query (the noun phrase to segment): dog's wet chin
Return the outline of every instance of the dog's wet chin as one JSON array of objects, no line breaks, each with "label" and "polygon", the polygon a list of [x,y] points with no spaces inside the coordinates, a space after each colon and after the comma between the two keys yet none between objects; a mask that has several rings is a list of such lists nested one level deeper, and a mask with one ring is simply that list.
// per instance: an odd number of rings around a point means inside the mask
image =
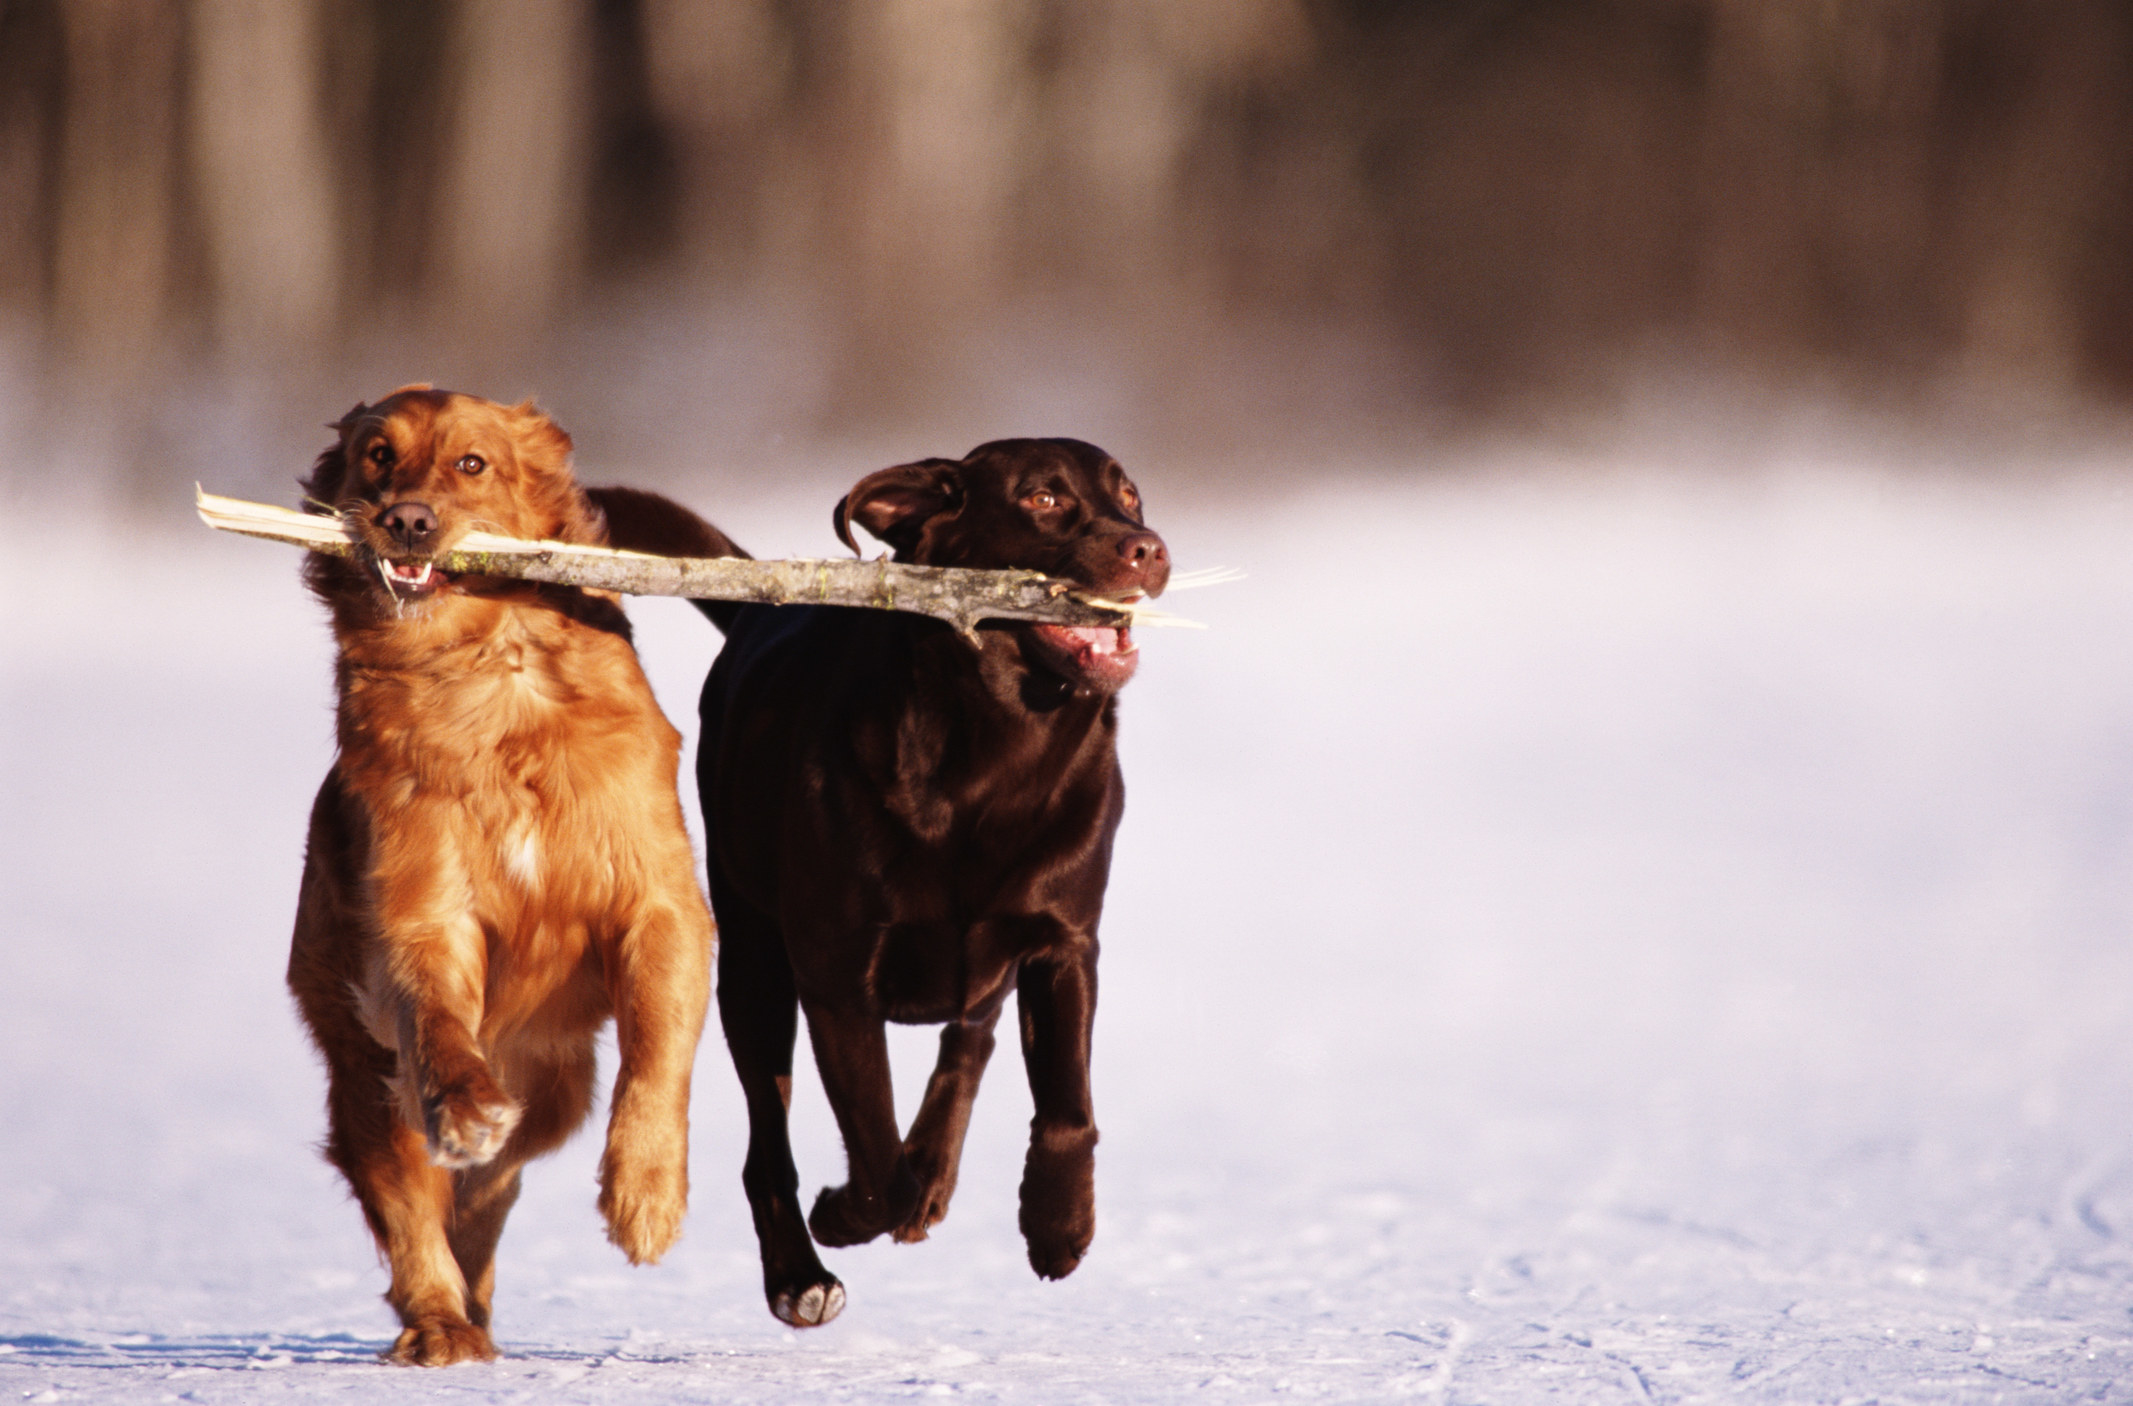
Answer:
[{"label": "dog's wet chin", "polygon": [[1133,676],[1139,661],[1138,647],[1131,637],[1130,627],[1071,626],[1036,624],[1028,626],[1026,636],[1039,662],[1078,686],[1104,693],[1116,691]]}]

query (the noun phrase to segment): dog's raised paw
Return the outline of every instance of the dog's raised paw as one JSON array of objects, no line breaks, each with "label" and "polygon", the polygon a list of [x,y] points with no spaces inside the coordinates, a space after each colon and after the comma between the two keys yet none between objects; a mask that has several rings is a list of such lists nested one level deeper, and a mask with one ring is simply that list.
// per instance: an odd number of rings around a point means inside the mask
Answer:
[{"label": "dog's raised paw", "polygon": [[425,1317],[404,1328],[391,1348],[381,1354],[385,1360],[401,1365],[437,1367],[470,1361],[488,1361],[496,1359],[497,1351],[487,1331],[463,1319],[439,1317]]},{"label": "dog's raised paw", "polygon": [[863,1204],[848,1185],[821,1190],[808,1218],[809,1230],[818,1244],[838,1248],[862,1244],[877,1238],[888,1226],[879,1198],[868,1198]]},{"label": "dog's raised paw", "polygon": [[820,1326],[836,1318],[845,1306],[846,1294],[842,1283],[831,1277],[827,1282],[808,1285],[802,1288],[780,1290],[769,1297],[769,1306],[775,1317],[796,1328]]},{"label": "dog's raised paw", "polygon": [[930,1228],[944,1220],[947,1214],[950,1188],[929,1188],[922,1197],[912,1214],[891,1230],[892,1239],[901,1244],[914,1244],[927,1240]]},{"label": "dog's raised paw", "polygon": [[906,1149],[905,1159],[916,1191],[910,1211],[891,1227],[891,1237],[899,1244],[914,1244],[926,1240],[931,1228],[945,1219],[958,1181],[958,1148],[943,1155],[937,1147],[922,1145]]},{"label": "dog's raised paw", "polygon": [[441,1167],[455,1170],[484,1165],[500,1154],[520,1120],[522,1112],[520,1105],[499,1093],[485,1099],[462,1095],[440,1097],[429,1110],[428,1143],[431,1162]]}]

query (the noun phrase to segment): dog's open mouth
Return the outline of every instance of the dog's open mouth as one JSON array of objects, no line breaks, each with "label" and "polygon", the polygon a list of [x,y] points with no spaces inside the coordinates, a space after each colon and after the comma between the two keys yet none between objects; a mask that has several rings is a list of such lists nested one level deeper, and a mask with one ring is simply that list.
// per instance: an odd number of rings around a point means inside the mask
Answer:
[{"label": "dog's open mouth", "polygon": [[1074,626],[1035,624],[1028,629],[1052,665],[1080,683],[1108,692],[1121,686],[1132,676],[1138,665],[1138,647],[1128,627]]},{"label": "dog's open mouth", "polygon": [[447,573],[435,568],[431,562],[418,560],[402,561],[381,557],[373,557],[373,564],[389,595],[398,600],[416,599],[433,593],[450,579]]}]

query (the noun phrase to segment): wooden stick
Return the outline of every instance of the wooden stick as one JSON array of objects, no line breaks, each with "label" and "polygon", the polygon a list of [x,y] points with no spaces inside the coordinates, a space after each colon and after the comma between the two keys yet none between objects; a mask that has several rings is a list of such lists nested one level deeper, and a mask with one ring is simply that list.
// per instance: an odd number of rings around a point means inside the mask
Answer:
[{"label": "wooden stick", "polygon": [[[534,542],[470,530],[433,563],[447,572],[509,577],[630,594],[738,601],[771,605],[821,604],[917,612],[944,620],[968,635],[985,619],[1007,619],[1075,626],[1201,626],[1135,602],[1108,601],[1044,573],[919,566],[886,561],[768,560],[669,557],[548,541]],[[196,511],[208,526],[221,530],[294,544],[332,555],[353,556],[359,540],[339,518],[207,494],[196,485]]]}]

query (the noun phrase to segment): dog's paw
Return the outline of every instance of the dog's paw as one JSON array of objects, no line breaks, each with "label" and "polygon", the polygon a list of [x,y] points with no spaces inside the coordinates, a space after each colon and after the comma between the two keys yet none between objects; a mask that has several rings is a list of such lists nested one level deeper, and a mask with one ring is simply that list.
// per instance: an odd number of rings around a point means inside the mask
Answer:
[{"label": "dog's paw", "polygon": [[424,1110],[430,1160],[437,1166],[457,1170],[488,1164],[502,1151],[521,1119],[521,1106],[490,1084],[486,1089],[446,1091],[428,1102]]},{"label": "dog's paw", "polygon": [[896,1243],[913,1244],[926,1240],[931,1227],[945,1219],[957,1180],[955,1169],[951,1167],[945,1171],[916,1171],[919,1190],[916,1202],[910,1214],[893,1226],[890,1233]]},{"label": "dog's paw", "polygon": [[844,1247],[865,1243],[879,1236],[888,1226],[878,1198],[861,1199],[847,1186],[825,1188],[819,1193],[808,1219],[809,1230],[816,1242],[827,1247]]},{"label": "dog's paw", "polygon": [[1039,1277],[1052,1280],[1064,1278],[1077,1267],[1092,1241],[1095,1229],[1093,1133],[1057,1147],[1042,1140],[1031,1145],[1020,1190],[1019,1225],[1026,1242],[1030,1264]]},{"label": "dog's paw", "polygon": [[607,1225],[609,1241],[623,1251],[633,1265],[655,1264],[679,1238],[687,1207],[687,1177],[683,1168],[633,1166],[610,1159],[602,1164],[599,1207]]},{"label": "dog's paw", "polygon": [[885,1193],[863,1198],[850,1184],[820,1191],[807,1223],[816,1242],[832,1248],[863,1244],[908,1221],[921,1199],[920,1186],[907,1161],[900,1155]]},{"label": "dog's paw", "polygon": [[820,1327],[839,1315],[846,1303],[845,1289],[836,1278],[825,1275],[823,1281],[774,1289],[767,1294],[770,1311],[780,1320],[796,1328]]},{"label": "dog's paw", "polygon": [[489,1333],[462,1318],[426,1315],[405,1327],[391,1347],[381,1354],[384,1360],[401,1365],[435,1367],[470,1361],[491,1361],[498,1355]]}]

